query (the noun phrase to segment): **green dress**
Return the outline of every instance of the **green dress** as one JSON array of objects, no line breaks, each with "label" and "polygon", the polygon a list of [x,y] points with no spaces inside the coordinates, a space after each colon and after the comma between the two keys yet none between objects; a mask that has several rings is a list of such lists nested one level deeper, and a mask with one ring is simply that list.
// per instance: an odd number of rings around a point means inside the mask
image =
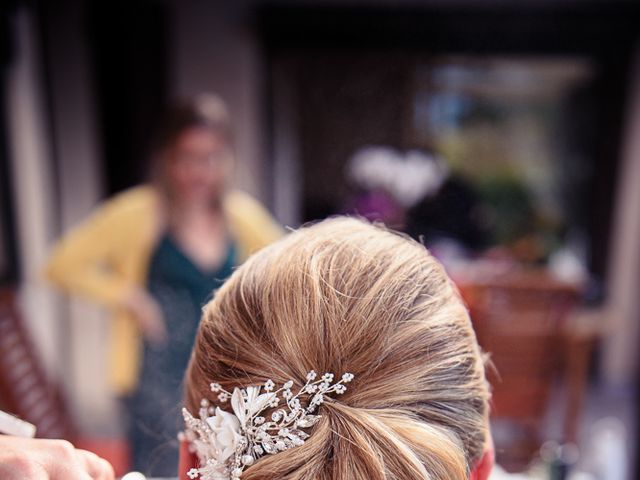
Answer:
[{"label": "green dress", "polygon": [[166,345],[158,346],[145,342],[140,379],[137,390],[128,401],[130,436],[134,466],[136,470],[150,476],[175,476],[177,471],[178,453],[177,433],[182,427],[180,411],[183,398],[183,388],[182,381],[190,356],[200,319],[202,308],[231,273],[237,261],[235,245],[229,241],[225,258],[220,266],[213,271],[202,271],[179,247],[167,233],[158,244],[151,258],[147,278],[147,288],[162,310],[169,339]]}]

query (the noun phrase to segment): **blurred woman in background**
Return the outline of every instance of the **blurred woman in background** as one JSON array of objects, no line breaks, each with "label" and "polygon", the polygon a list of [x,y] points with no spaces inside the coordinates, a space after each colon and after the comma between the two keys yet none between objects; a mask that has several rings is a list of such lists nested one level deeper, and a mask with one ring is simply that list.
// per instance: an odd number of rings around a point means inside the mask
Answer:
[{"label": "blurred woman in background", "polygon": [[48,279],[71,294],[96,300],[113,311],[110,377],[114,390],[123,397],[131,418],[130,437],[136,470],[158,476],[174,476],[176,471],[174,447],[177,429],[176,414],[182,395],[181,380],[189,358],[203,305],[237,265],[252,253],[280,237],[282,230],[263,207],[247,194],[226,188],[226,180],[233,163],[232,133],[226,106],[217,96],[202,95],[193,100],[176,104],[168,112],[152,146],[152,177],[149,184],[130,189],[105,202],[82,224],[66,234],[55,248],[46,269]]}]

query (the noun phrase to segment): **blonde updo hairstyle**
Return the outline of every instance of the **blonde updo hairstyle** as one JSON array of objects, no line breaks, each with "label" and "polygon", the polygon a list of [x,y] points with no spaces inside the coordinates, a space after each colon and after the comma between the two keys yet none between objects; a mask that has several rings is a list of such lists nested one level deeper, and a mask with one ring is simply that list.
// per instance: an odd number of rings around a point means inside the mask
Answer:
[{"label": "blonde updo hairstyle", "polygon": [[334,218],[299,230],[253,256],[234,273],[205,308],[186,378],[186,405],[196,415],[201,398],[213,398],[208,384],[218,381],[225,389],[260,384],[271,378],[278,384],[293,379],[300,388],[308,371],[341,373],[350,372],[356,376],[344,395],[327,399],[318,412],[323,416],[304,445],[264,457],[243,472],[243,480],[270,479],[305,480],[467,480],[471,468],[481,458],[486,441],[489,391],[485,378],[483,361],[465,306],[440,264],[417,242],[383,228],[350,218]]}]

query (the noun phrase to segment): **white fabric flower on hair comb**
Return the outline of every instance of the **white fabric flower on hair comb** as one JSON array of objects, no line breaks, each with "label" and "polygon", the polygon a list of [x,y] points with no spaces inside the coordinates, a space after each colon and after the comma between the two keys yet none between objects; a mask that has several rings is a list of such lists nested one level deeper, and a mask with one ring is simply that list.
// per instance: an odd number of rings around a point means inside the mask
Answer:
[{"label": "white fabric flower on hair comb", "polygon": [[[227,480],[240,478],[245,467],[249,466],[262,456],[277,453],[303,444],[310,435],[303,430],[314,426],[322,416],[313,413],[324,401],[324,396],[331,393],[342,394],[347,390],[346,384],[353,380],[354,374],[345,373],[338,382],[333,383],[334,377],[333,373],[325,373],[320,379],[314,370],[307,374],[305,385],[296,393],[292,392],[293,381],[288,381],[275,391],[276,384],[270,379],[264,385],[235,388],[232,394],[225,390],[217,383],[211,383],[210,388],[221,404],[231,400],[232,414],[212,405],[207,399],[202,400],[198,418],[193,417],[186,408],[182,410],[186,428],[179,436],[180,440],[189,442],[191,451],[197,455],[200,461],[200,467],[191,469],[187,474],[191,479],[212,480]],[[261,415],[267,409],[273,409],[269,419]],[[304,407],[301,398],[310,399]]]}]

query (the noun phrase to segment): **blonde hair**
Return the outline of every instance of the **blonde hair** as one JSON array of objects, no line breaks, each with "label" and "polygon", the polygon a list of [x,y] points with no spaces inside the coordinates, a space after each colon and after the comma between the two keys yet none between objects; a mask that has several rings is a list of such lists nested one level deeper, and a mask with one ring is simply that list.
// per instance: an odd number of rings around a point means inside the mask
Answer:
[{"label": "blonde hair", "polygon": [[308,371],[356,374],[345,395],[326,401],[318,412],[323,416],[304,445],[273,455],[266,456],[244,471],[242,479],[333,480],[455,480],[468,478],[470,468],[482,455],[487,433],[488,390],[482,357],[464,305],[441,265],[418,243],[383,228],[350,218],[334,218],[299,230],[253,256],[235,272],[205,308],[186,378],[186,405],[194,415],[202,398],[210,398],[209,383],[214,381],[226,388],[259,384],[270,378],[279,384],[293,378],[301,387]]}]

